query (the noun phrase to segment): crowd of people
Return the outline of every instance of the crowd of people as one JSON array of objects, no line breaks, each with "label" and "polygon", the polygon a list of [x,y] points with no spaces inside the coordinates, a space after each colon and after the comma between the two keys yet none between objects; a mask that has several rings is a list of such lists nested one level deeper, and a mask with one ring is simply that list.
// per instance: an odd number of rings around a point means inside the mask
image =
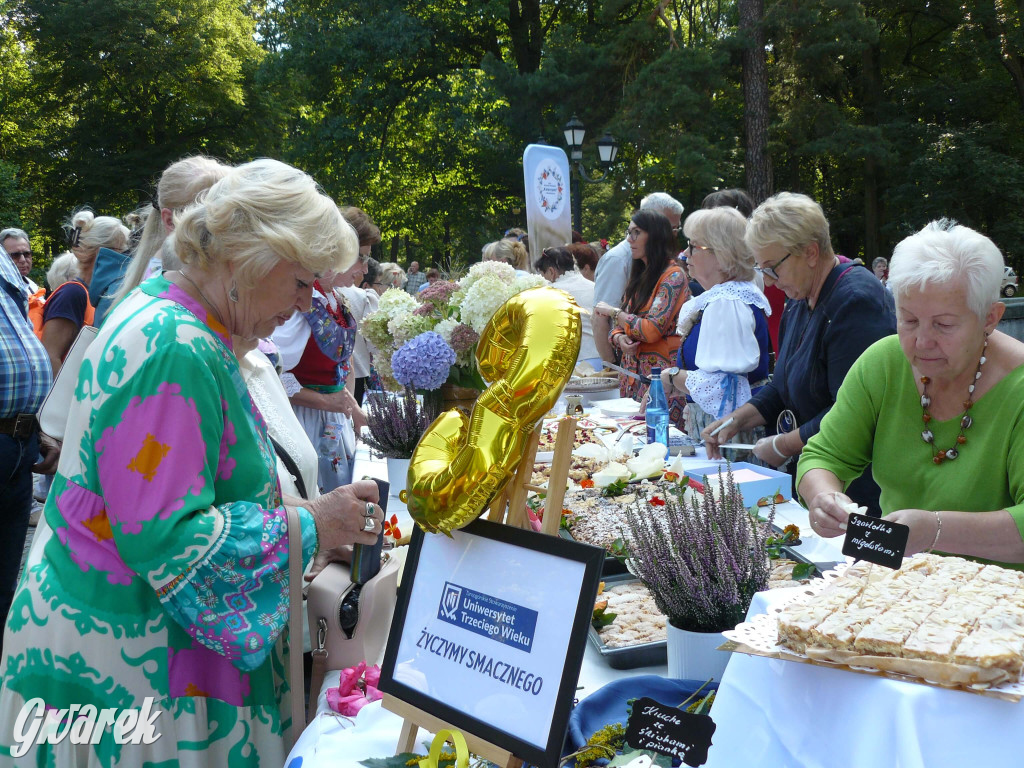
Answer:
[{"label": "crowd of people", "polygon": [[[0,750],[26,702],[37,697],[56,709],[73,703],[132,708],[150,696],[163,708],[165,737],[132,756],[132,762],[171,760],[185,750],[201,750],[205,763],[231,765],[239,746],[270,764],[283,764],[291,723],[285,703],[289,556],[315,567],[376,539],[383,520],[375,484],[352,477],[365,393],[375,387],[374,350],[358,329],[388,290],[416,294],[443,277],[438,268],[374,260],[382,233],[367,211],[330,200],[307,174],[283,163],[264,159],[233,167],[205,157],[188,157],[166,168],[152,202],[126,220],[82,209],[67,220],[68,252],[54,259],[43,288],[31,281],[32,238],[20,228],[0,231],[0,457],[5,501],[0,538],[0,681]],[[871,270],[835,252],[824,210],[806,195],[782,192],[755,206],[743,190],[721,190],[684,218],[684,205],[663,191],[645,196],[621,239],[607,250],[576,238],[531,252],[526,232],[514,228],[482,248],[481,259],[505,262],[519,273],[538,273],[587,312],[578,363],[623,367],[619,394],[644,402],[651,377],[660,370],[674,425],[717,458],[729,442],[752,443],[757,461],[793,472],[818,535],[840,535],[852,502],[911,526],[910,551],[933,549],[1014,564],[1024,560],[1024,458],[1018,435],[1024,400],[1010,393],[1023,382],[1024,345],[998,331],[1003,256],[986,236],[943,220],[909,237]],[[99,329],[77,372],[63,445],[40,433],[35,415],[83,325]],[[53,475],[24,575],[18,576],[33,494],[33,473]],[[74,744],[47,745],[57,766],[77,764]],[[288,552],[289,509],[301,521],[302,552]],[[118,748],[107,734],[94,749],[108,755]]]}]

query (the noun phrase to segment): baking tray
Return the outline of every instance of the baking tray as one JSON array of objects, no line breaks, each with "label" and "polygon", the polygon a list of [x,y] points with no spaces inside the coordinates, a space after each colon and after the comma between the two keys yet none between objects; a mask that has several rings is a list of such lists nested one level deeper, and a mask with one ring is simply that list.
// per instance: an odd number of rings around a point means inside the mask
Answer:
[{"label": "baking tray", "polygon": [[[619,648],[611,648],[603,643],[596,629],[591,625],[589,629],[589,639],[610,667],[617,669],[631,669],[641,667],[663,665],[667,664],[667,641],[662,641],[632,645]],[[641,581],[629,573],[622,575],[604,578],[606,589],[620,584]]]}]

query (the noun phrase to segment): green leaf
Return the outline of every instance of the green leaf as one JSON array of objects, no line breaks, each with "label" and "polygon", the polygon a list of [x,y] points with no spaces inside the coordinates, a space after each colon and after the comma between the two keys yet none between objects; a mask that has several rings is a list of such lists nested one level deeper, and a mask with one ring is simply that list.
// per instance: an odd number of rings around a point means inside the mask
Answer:
[{"label": "green leaf", "polygon": [[592,619],[592,624],[595,629],[601,629],[613,623],[618,614],[606,612],[606,608],[600,610],[595,610]]},{"label": "green leaf", "polygon": [[615,539],[608,547],[608,553],[617,559],[623,561],[629,557],[629,552],[624,539],[620,537]]},{"label": "green leaf", "polygon": [[611,497],[623,494],[628,484],[627,480],[618,480],[611,483],[601,491],[601,496]]},{"label": "green leaf", "polygon": [[799,563],[793,568],[792,575],[792,580],[800,580],[813,575],[815,568],[814,563]]},{"label": "green leaf", "polygon": [[369,758],[359,761],[361,765],[366,766],[366,768],[407,768],[408,761],[421,759],[422,756],[409,752],[382,758]]}]

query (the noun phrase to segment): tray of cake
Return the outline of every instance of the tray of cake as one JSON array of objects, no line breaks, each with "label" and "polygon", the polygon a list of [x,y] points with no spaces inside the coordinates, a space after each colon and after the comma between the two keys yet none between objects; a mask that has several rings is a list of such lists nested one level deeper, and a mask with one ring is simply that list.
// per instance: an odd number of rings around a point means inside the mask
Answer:
[{"label": "tray of cake", "polygon": [[609,666],[618,669],[628,669],[665,664],[667,635],[666,618],[659,610],[649,589],[635,576],[625,574],[607,577],[603,583],[595,604],[594,620],[589,631],[590,640]]},{"label": "tray of cake", "polygon": [[953,688],[1016,701],[1024,694],[1024,573],[955,557],[919,554],[905,560],[901,568],[892,570],[862,562],[827,573],[824,579],[795,591],[791,598],[724,635],[735,644],[729,650],[801,662],[818,664],[915,682]]}]

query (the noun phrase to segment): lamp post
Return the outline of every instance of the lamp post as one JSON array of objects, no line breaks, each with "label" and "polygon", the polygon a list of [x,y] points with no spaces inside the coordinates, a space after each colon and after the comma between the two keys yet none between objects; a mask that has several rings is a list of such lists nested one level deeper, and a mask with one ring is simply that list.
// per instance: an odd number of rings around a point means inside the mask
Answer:
[{"label": "lamp post", "polygon": [[573,228],[582,234],[582,182],[598,183],[606,180],[610,170],[616,159],[619,147],[618,142],[607,132],[596,142],[602,171],[599,176],[591,177],[587,172],[583,162],[583,143],[585,135],[585,125],[574,115],[563,129],[566,143],[569,148],[570,167],[573,171],[572,178],[575,182],[572,198],[572,208]]}]

